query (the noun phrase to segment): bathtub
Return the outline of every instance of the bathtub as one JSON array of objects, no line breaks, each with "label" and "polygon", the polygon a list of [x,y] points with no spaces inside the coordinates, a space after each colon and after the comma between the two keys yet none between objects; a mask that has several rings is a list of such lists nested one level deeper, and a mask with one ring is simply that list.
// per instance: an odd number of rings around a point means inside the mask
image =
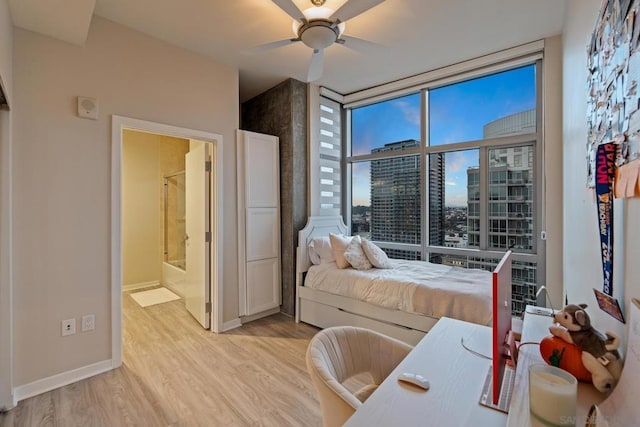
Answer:
[{"label": "bathtub", "polygon": [[163,285],[170,289],[175,293],[184,298],[185,276],[186,272],[185,272],[184,268],[175,267],[178,265],[184,267],[185,264],[183,259],[178,261],[173,261],[173,265],[167,262],[163,262],[162,271],[162,279]]}]

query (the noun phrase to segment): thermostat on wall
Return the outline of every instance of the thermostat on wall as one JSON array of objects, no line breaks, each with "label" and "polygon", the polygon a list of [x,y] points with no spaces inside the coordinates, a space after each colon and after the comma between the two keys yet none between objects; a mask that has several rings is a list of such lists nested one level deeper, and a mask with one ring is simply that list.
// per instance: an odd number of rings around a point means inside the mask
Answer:
[{"label": "thermostat on wall", "polygon": [[94,98],[85,97],[77,96],[78,110],[78,115],[79,117],[97,120],[98,116],[98,107],[97,100]]}]

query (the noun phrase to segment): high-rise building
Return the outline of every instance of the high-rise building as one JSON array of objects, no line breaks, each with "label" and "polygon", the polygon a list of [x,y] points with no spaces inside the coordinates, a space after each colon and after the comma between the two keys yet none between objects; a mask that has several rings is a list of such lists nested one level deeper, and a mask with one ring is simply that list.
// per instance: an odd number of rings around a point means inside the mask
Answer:
[{"label": "high-rise building", "polygon": [[[445,219],[445,153],[428,154],[429,161],[428,178],[427,184],[429,188],[428,197],[429,221],[428,219],[429,235],[429,244],[432,246],[446,246]],[[430,253],[429,258],[429,262],[439,263],[443,262],[442,255],[438,254]]]},{"label": "high-rise building", "polygon": [[[419,154],[372,160],[370,169],[371,185],[371,240],[401,243],[420,244],[421,240],[421,185],[420,176],[421,162]],[[444,156],[440,154],[430,155],[429,204],[430,228],[430,244],[444,245]],[[371,153],[386,153],[420,147],[420,142],[416,140],[407,140],[385,144],[383,147],[373,149]],[[420,251],[386,249],[390,257],[409,259],[420,259]]]},{"label": "high-rise building", "polygon": [[[511,248],[517,251],[532,251],[534,247],[533,222],[533,179],[534,163],[533,158],[534,148],[532,144],[527,146],[490,149],[489,154],[487,215],[488,213],[488,238],[487,247],[491,250],[506,250]],[[512,307],[514,312],[519,313],[529,304],[534,305],[536,300],[536,265],[530,263],[514,262],[512,268]],[[473,248],[480,248],[480,185],[479,167],[467,169],[468,189],[468,247]],[[487,138],[535,131],[535,110],[529,110],[499,119],[484,126],[484,137]],[[469,258],[467,267],[491,269],[496,266],[497,260],[477,259]]]},{"label": "high-rise building", "polygon": [[[372,160],[370,169],[371,187],[371,240],[415,244],[420,244],[421,239],[420,224],[421,219],[420,164],[420,156],[414,155]],[[408,140],[386,144],[382,147],[372,149],[372,153],[385,153],[419,147],[419,141],[413,140]],[[395,258],[420,259],[420,252],[391,249],[385,249],[388,255]]]},{"label": "high-rise building", "polygon": [[[524,145],[519,147],[493,148],[489,150],[487,206],[488,249],[502,251],[512,248],[523,253],[534,249],[533,220],[533,197],[534,145]],[[421,244],[421,210],[420,155],[411,155],[372,160],[370,169],[371,189],[370,233],[372,240],[398,243]],[[445,227],[445,154],[430,154],[428,174],[428,216],[429,246],[460,247],[462,241],[470,248],[480,248],[480,172],[478,167],[467,168],[467,186],[466,239],[458,235],[454,244]],[[512,297],[514,313],[519,313],[529,304],[535,304],[536,282],[536,267],[534,263],[513,262],[512,277],[513,286]],[[484,126],[483,131],[485,138],[533,132],[535,128],[535,109],[500,118]],[[491,270],[496,266],[498,260],[462,255],[442,255],[430,252],[430,262]],[[416,140],[407,140],[386,144],[370,152],[390,154],[395,151],[417,148],[421,143]],[[420,259],[420,250],[384,249],[392,258]]]}]

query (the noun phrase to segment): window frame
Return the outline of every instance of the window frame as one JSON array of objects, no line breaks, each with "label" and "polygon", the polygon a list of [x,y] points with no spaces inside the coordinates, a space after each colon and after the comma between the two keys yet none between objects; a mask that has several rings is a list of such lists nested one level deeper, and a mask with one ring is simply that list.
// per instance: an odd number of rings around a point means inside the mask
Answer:
[{"label": "window frame", "polygon": [[[331,98],[319,95],[318,100],[318,137],[314,148],[317,164],[316,179],[318,215],[336,215],[342,212],[345,200],[343,179],[344,173],[344,145],[343,120],[344,116],[341,104]],[[332,150],[324,146],[323,138],[329,138],[334,140],[332,145],[336,148]],[[334,175],[333,177],[327,176],[327,179],[338,179],[338,183],[324,183],[323,175]],[[323,111],[334,117],[328,121],[323,119],[326,115]],[[338,152],[337,157],[330,156],[327,150]],[[325,135],[325,128],[330,129],[331,135]],[[329,172],[324,171],[323,168],[332,168],[333,170]],[[324,106],[334,111],[329,112],[322,107]]]},{"label": "window frame", "polygon": [[[542,166],[544,152],[542,100],[542,56],[539,52],[527,58],[522,57],[499,64],[490,64],[482,68],[463,73],[457,76],[446,76],[435,81],[421,84],[419,88],[405,89],[384,95],[377,95],[369,99],[361,98],[354,102],[345,105],[344,123],[345,127],[345,137],[343,161],[343,214],[350,229],[352,195],[351,164],[385,158],[398,157],[418,154],[422,160],[420,176],[422,185],[421,194],[421,242],[419,249],[423,260],[428,260],[431,254],[456,255],[499,259],[505,251],[489,249],[488,182],[488,153],[491,149],[533,146],[533,211],[532,249],[528,252],[514,252],[514,261],[536,264],[536,285],[542,284],[546,275],[544,242],[541,238],[541,232],[545,221],[543,217],[544,205]],[[536,104],[536,132],[430,146],[429,142],[428,121],[429,91],[440,87],[519,68],[530,65],[535,66]],[[479,155],[480,173],[480,248],[456,248],[429,245],[429,214],[428,210],[429,190],[427,179],[429,175],[428,155],[470,149],[478,149]],[[421,139],[419,147],[399,151],[392,153],[379,153],[351,156],[352,120],[352,109],[405,96],[412,93],[420,93],[421,117]],[[392,242],[375,242],[384,248],[406,250],[417,250],[417,245]]]}]

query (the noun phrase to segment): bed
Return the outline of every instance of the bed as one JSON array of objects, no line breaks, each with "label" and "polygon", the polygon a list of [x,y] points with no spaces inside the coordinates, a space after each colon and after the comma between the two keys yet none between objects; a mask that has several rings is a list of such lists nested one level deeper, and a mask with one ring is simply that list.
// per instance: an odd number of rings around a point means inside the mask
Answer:
[{"label": "bed", "polygon": [[346,234],[347,228],[340,217],[310,217],[306,226],[299,233],[296,272],[296,321],[308,323],[322,328],[341,325],[348,325],[366,327],[415,345],[441,317],[446,316],[485,325],[491,325],[492,301],[492,272],[481,270],[446,266],[420,261],[390,260],[394,266],[389,269],[358,270],[350,268],[340,269],[333,263],[313,265],[309,257],[308,246],[315,238],[329,235],[329,233]]}]

